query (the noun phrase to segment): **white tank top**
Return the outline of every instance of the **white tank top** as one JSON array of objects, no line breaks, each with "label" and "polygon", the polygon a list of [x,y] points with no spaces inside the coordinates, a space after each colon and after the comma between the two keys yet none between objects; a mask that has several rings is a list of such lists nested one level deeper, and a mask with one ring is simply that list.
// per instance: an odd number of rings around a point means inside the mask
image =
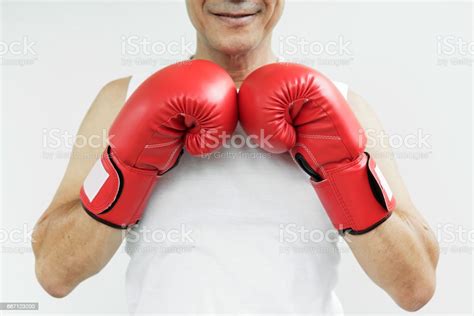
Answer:
[{"label": "white tank top", "polygon": [[[337,246],[338,237],[306,176],[292,160],[288,154],[276,155],[242,144],[247,137],[239,125],[229,144],[206,158],[192,157],[185,153],[177,167],[162,177],[157,184],[140,223],[127,237],[127,251],[131,258],[127,271],[126,286],[129,311],[134,314],[149,313],[287,313],[342,314],[342,308],[334,292],[336,286],[339,257]],[[129,87],[129,96],[149,74],[133,77]],[[342,94],[346,96],[348,87],[344,84],[336,83]],[[329,231],[328,239],[321,236]]]}]

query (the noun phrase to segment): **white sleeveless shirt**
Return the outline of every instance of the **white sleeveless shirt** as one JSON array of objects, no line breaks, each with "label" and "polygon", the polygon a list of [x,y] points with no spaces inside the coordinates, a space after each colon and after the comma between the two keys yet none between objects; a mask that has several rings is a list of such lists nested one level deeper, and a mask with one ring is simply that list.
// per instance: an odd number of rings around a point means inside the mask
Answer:
[{"label": "white sleeveless shirt", "polygon": [[[161,178],[155,188],[141,221],[127,237],[127,251],[131,257],[126,276],[127,299],[130,313],[244,313],[248,314],[285,313],[342,314],[342,308],[334,292],[336,286],[339,257],[337,246],[338,237],[308,180],[308,176],[301,171],[288,154],[274,155],[245,144],[246,136],[240,125],[226,146],[205,158],[192,157],[185,153],[176,167]],[[133,77],[129,87],[129,96],[151,73]],[[335,83],[345,97],[348,89],[345,84]]]}]

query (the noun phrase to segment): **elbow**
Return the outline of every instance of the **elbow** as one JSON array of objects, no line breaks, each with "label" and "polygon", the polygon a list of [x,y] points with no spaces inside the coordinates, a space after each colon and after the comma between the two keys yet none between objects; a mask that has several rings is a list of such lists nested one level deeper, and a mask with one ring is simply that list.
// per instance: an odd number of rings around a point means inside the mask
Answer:
[{"label": "elbow", "polygon": [[[402,284],[395,293],[394,298],[397,304],[403,309],[410,312],[414,312],[419,310],[425,306],[433,297],[436,289],[436,269],[439,259],[439,245],[433,233],[427,233],[424,239],[424,243],[426,254],[425,259],[419,259],[420,264],[415,268],[410,269],[412,273],[408,273]],[[426,231],[430,230],[425,226]]]},{"label": "elbow", "polygon": [[434,277],[426,277],[424,278],[420,278],[416,280],[411,281],[400,290],[394,296],[395,301],[400,307],[406,311],[413,312],[418,311],[428,303],[434,295],[436,286]]},{"label": "elbow", "polygon": [[78,285],[88,277],[96,274],[88,271],[89,267],[83,264],[78,264],[77,260],[73,262],[65,260],[60,264],[57,262],[51,262],[47,260],[37,258],[35,268],[36,277],[43,289],[51,296],[57,298],[63,298],[70,294]]},{"label": "elbow", "polygon": [[50,282],[44,282],[40,281],[40,283],[43,289],[51,296],[58,299],[66,297],[72,290],[72,289],[62,284],[54,284]]},{"label": "elbow", "polygon": [[37,264],[35,270],[37,279],[39,283],[46,292],[50,295],[55,298],[62,298],[66,297],[70,293],[71,293],[74,288],[71,284],[67,278],[61,277],[59,275],[52,273],[46,269]]},{"label": "elbow", "polygon": [[73,289],[66,280],[66,278],[59,276],[58,270],[54,270],[50,268],[53,264],[48,262],[44,259],[44,255],[41,250],[42,246],[43,237],[43,229],[38,225],[35,229],[32,236],[32,248],[35,255],[36,262],[35,263],[35,271],[36,277],[38,281],[41,286],[47,293],[53,297],[58,298],[63,298],[69,294]]}]

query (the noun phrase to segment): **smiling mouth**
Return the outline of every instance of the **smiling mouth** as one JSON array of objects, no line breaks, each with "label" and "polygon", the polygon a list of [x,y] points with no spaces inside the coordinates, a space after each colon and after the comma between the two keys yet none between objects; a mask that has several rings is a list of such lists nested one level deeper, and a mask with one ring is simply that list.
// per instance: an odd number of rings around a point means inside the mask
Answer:
[{"label": "smiling mouth", "polygon": [[225,23],[231,26],[243,26],[248,24],[253,21],[256,16],[261,12],[259,11],[252,13],[210,13]]},{"label": "smiling mouth", "polygon": [[234,18],[238,19],[239,18],[243,18],[251,16],[253,16],[259,13],[261,11],[258,11],[254,13],[211,13],[214,15],[220,17],[230,18]]}]

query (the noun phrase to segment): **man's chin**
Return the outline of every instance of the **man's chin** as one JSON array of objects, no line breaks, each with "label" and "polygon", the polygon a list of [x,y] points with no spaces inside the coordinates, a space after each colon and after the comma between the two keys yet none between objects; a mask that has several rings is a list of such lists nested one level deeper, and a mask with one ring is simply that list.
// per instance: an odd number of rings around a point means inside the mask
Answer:
[{"label": "man's chin", "polygon": [[241,34],[236,36],[231,36],[225,37],[225,40],[218,43],[213,43],[216,45],[213,45],[215,49],[227,55],[241,55],[247,53],[256,47],[258,42],[257,40],[253,40],[251,36],[242,36]]}]

